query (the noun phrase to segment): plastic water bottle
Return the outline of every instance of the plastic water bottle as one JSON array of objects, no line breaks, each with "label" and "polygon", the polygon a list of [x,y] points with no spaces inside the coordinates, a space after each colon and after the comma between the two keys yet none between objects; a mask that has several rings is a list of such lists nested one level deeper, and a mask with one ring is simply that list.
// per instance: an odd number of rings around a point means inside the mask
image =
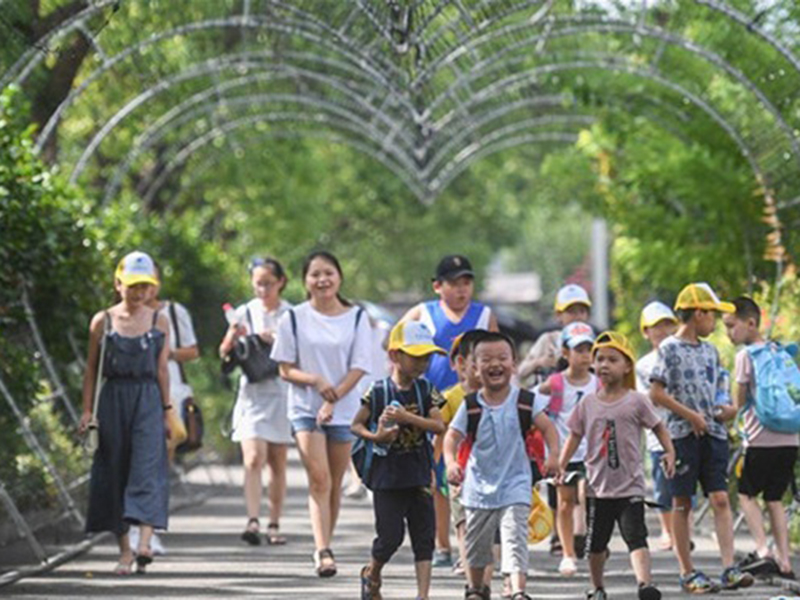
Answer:
[{"label": "plastic water bottle", "polygon": [[715,416],[721,415],[722,407],[730,404],[730,373],[725,369],[720,369],[718,386],[716,392],[713,411]]},{"label": "plastic water bottle", "polygon": [[236,315],[236,311],[230,303],[225,303],[222,307],[226,320],[230,326],[238,325],[238,320]]},{"label": "plastic water bottle", "polygon": [[[397,423],[393,420],[387,418],[384,428],[387,429],[392,429],[397,427]],[[396,400],[392,400],[389,405],[393,407],[402,407],[402,404]]]}]

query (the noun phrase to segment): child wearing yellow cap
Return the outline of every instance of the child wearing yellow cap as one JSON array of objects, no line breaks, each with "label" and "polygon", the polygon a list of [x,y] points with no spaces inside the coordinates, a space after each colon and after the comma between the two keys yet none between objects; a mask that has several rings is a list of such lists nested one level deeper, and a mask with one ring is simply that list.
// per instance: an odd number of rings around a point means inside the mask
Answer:
[{"label": "child wearing yellow cap", "polygon": [[648,548],[644,512],[645,483],[642,456],[639,445],[643,428],[654,432],[664,448],[665,473],[670,478],[674,470],[675,453],[665,425],[645,395],[635,391],[635,356],[625,336],[615,332],[606,332],[598,336],[592,348],[594,367],[603,385],[599,390],[587,396],[575,408],[568,420],[569,435],[560,455],[560,469],[563,473],[582,441],[586,439],[587,501],[587,545],[591,578],[594,589],[587,597],[596,600],[606,600],[603,578],[608,543],[616,522],[630,553],[632,566],[637,580],[639,600],[659,600],[662,594],[651,582],[650,556]]},{"label": "child wearing yellow cap", "polygon": [[444,400],[434,386],[423,376],[433,354],[447,354],[434,343],[433,336],[427,326],[417,321],[408,321],[397,324],[390,334],[388,352],[392,365],[391,376],[373,383],[364,396],[351,428],[352,433],[374,446],[370,467],[361,473],[364,484],[373,491],[376,537],[373,543],[370,563],[361,570],[361,599],[367,600],[380,598],[381,572],[402,543],[406,525],[409,530],[414,557],[418,591],[417,598],[428,599],[431,578],[431,562],[434,550],[435,518],[430,484],[433,455],[428,433],[441,434],[446,430],[439,412]]},{"label": "child wearing yellow cap", "polygon": [[[670,483],[673,499],[673,520],[674,548],[680,567],[680,582],[684,591],[691,593],[708,593],[718,591],[720,585],[694,568],[690,553],[691,535],[690,509],[693,495],[699,481],[715,513],[715,526],[723,566],[721,588],[735,589],[752,585],[754,578],[734,565],[733,519],[728,496],[727,467],[729,455],[726,426],[723,421],[736,415],[731,406],[726,379],[721,377],[722,369],[717,348],[702,339],[714,332],[718,313],[735,313],[735,307],[727,302],[722,302],[707,283],[691,283],[679,293],[675,306],[680,325],[676,334],[665,339],[659,347],[657,361],[650,375],[650,397],[654,404],[668,409],[667,427],[676,450],[678,465],[675,476]],[[722,406],[717,400],[718,396],[727,398],[727,406]]]}]

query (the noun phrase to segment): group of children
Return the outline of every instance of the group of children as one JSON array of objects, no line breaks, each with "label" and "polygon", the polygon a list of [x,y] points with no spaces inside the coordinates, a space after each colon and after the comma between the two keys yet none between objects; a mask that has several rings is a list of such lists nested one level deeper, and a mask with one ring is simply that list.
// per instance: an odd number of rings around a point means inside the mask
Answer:
[{"label": "group of children", "polygon": [[[499,541],[500,569],[505,577],[504,598],[527,600],[528,534],[532,487],[543,477],[551,478],[557,490],[556,526],[563,551],[559,572],[566,577],[577,574],[577,556],[587,553],[592,588],[587,598],[606,600],[603,572],[615,523],[628,548],[641,600],[658,600],[662,595],[652,583],[645,517],[645,480],[641,441],[644,430],[652,462],[655,497],[663,527],[661,547],[674,549],[679,564],[681,589],[689,593],[707,593],[750,586],[754,580],[752,573],[768,564],[783,576],[791,576],[785,515],[780,500],[792,479],[798,437],[764,430],[751,406],[755,375],[746,350],[737,355],[734,378],[740,386],[733,405],[727,388],[728,380],[715,346],[702,340],[714,330],[718,313],[723,313],[731,341],[738,344],[761,344],[758,307],[747,297],[723,303],[706,283],[689,284],[678,296],[674,311],[660,302],[646,306],[641,317],[642,331],[654,349],[638,361],[626,336],[612,330],[597,335],[588,323],[591,300],[580,286],[568,285],[557,294],[556,313],[564,329],[542,337],[518,367],[515,343],[499,331],[489,309],[472,300],[474,274],[465,256],[447,256],[441,261],[433,285],[440,299],[414,307],[391,331],[388,349],[393,371],[387,379],[374,382],[365,395],[351,430],[366,442],[371,455],[360,475],[373,492],[376,534],[370,562],[361,571],[361,600],[381,598],[381,571],[401,544],[408,526],[415,562],[419,599],[428,598],[438,530],[449,530],[451,516],[466,577],[465,599],[488,600]],[[728,497],[727,471],[729,458],[726,423],[735,417],[739,408],[745,412],[746,456],[739,488],[745,514],[758,549],[738,566],[734,561],[732,513]],[[691,557],[691,507],[698,481],[710,502],[724,571],[717,582],[694,568]],[[776,537],[775,556],[769,554],[756,497],[763,492]],[[536,372],[548,375],[530,390],[518,383]],[[449,495],[446,514],[433,498],[436,493]],[[578,507],[585,509],[586,533],[583,538],[583,517],[574,518]]]}]

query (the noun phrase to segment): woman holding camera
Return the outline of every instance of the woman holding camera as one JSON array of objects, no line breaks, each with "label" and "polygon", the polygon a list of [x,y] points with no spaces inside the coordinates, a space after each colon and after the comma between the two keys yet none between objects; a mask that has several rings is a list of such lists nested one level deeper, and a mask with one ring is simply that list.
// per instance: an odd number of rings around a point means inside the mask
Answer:
[{"label": "woman holding camera", "polygon": [[[288,446],[292,440],[290,424],[287,415],[287,384],[275,375],[259,381],[252,381],[243,373],[240,377],[233,415],[232,440],[240,443],[245,473],[244,480],[244,494],[248,520],[242,539],[253,546],[261,543],[259,518],[262,492],[262,471],[266,463],[269,477],[268,493],[269,515],[265,538],[266,543],[273,545],[285,544],[286,540],[280,533],[279,525],[286,489],[286,471]],[[282,266],[275,258],[253,259],[249,267],[250,280],[255,297],[235,310],[235,318],[218,349],[223,360],[229,359],[237,344],[242,344],[248,335],[257,335],[264,344],[265,353],[274,342],[278,319],[292,306],[280,297],[288,279]]]}]

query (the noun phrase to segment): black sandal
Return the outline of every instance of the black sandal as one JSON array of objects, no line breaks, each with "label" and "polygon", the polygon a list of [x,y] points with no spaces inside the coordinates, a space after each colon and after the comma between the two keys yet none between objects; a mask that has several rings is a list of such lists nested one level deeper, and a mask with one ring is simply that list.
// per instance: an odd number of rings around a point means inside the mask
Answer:
[{"label": "black sandal", "polygon": [[490,600],[491,594],[490,588],[486,586],[482,586],[481,588],[470,588],[469,586],[465,586],[465,594],[464,596],[465,600]]},{"label": "black sandal", "polygon": [[[331,549],[329,548],[325,548],[315,552],[314,554],[315,570],[318,576],[322,578],[327,578],[335,576],[337,573],[337,568],[335,564],[335,558]],[[323,559],[329,559],[333,564],[323,565]]]},{"label": "black sandal", "polygon": [[[261,541],[258,529],[260,528],[259,520],[256,518],[249,518],[245,531],[241,534],[241,539],[249,544],[249,545],[256,546],[260,545]],[[254,531],[250,529],[250,525],[254,523],[256,526],[256,530]]]},{"label": "black sandal", "polygon": [[285,545],[287,542],[286,538],[280,534],[279,529],[279,523],[269,523],[266,531],[265,538],[267,545]]}]

